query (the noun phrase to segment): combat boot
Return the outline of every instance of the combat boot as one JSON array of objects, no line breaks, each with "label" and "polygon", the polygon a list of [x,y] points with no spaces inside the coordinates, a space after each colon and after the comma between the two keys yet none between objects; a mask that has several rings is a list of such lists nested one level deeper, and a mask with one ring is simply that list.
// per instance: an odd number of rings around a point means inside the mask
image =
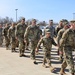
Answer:
[{"label": "combat boot", "polygon": [[54,67],[50,66],[50,71],[52,72],[56,69]]},{"label": "combat boot", "polygon": [[14,49],[12,47],[11,52],[14,52]]},{"label": "combat boot", "polygon": [[23,51],[19,50],[19,57],[22,57],[22,52]]},{"label": "combat boot", "polygon": [[74,75],[74,73],[70,74],[73,75]]},{"label": "combat boot", "polygon": [[21,56],[25,56],[24,51],[23,49],[21,54],[23,55]]},{"label": "combat boot", "polygon": [[48,67],[45,65],[45,61],[44,59],[43,64],[42,66],[46,68]]},{"label": "combat boot", "polygon": [[66,75],[65,71],[64,73],[64,68],[61,68],[60,73],[60,75]]},{"label": "combat boot", "polygon": [[35,64],[38,64],[35,59],[34,61],[33,59],[33,63]]},{"label": "combat boot", "polygon": [[13,48],[14,52],[16,52],[15,48]]},{"label": "combat boot", "polygon": [[42,66],[46,68],[47,68],[47,67],[44,63]]},{"label": "combat boot", "polygon": [[6,51],[7,50],[10,48],[6,47]]},{"label": "combat boot", "polygon": [[36,59],[32,56],[29,57],[33,60],[34,60]]}]

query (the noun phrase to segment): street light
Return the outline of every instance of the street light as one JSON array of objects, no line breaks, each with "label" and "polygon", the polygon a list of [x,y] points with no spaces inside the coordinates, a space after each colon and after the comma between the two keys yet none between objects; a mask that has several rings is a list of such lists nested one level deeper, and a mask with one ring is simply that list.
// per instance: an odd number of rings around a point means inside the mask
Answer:
[{"label": "street light", "polygon": [[73,13],[73,19],[75,19],[75,13]]},{"label": "street light", "polygon": [[17,10],[19,9],[15,9],[16,13],[16,23],[17,21]]}]

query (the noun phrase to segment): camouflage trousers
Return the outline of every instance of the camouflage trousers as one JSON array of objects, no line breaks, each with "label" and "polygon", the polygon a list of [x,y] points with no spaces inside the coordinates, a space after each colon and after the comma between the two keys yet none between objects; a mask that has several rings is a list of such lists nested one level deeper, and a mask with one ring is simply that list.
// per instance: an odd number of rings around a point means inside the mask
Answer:
[{"label": "camouflage trousers", "polygon": [[[63,57],[63,47],[58,46],[60,47],[58,48],[59,52],[59,56],[62,57]],[[61,50],[61,54],[60,52]]]},{"label": "camouflage trousers", "polygon": [[31,59],[35,59],[35,50],[37,46],[38,41],[36,41],[32,42],[34,41],[30,42],[30,47],[31,53],[30,57],[31,55]]},{"label": "camouflage trousers", "polygon": [[3,36],[0,36],[0,45],[2,45],[3,41]]},{"label": "camouflage trousers", "polygon": [[20,38],[18,39],[19,43],[19,50],[20,54],[23,53],[24,53],[25,49],[25,47],[24,38]]},{"label": "camouflage trousers", "polygon": [[8,47],[10,43],[10,39],[8,39],[7,35],[5,38],[5,43],[6,47]]},{"label": "camouflage trousers", "polygon": [[19,41],[18,40],[14,40],[16,41],[15,44],[16,42],[16,47],[19,47]]},{"label": "camouflage trousers", "polygon": [[25,45],[25,48],[28,49],[29,44],[29,40],[27,38],[26,42],[27,41]]},{"label": "camouflage trousers", "polygon": [[16,41],[15,37],[12,37],[10,41],[11,46],[11,50],[12,49],[16,48]]},{"label": "camouflage trousers", "polygon": [[72,48],[70,47],[64,47],[64,60],[61,67],[64,69],[68,66],[69,66],[69,71],[72,73],[74,73],[74,65],[72,53]]},{"label": "camouflage trousers", "polygon": [[47,63],[50,67],[51,65],[51,60],[50,62],[51,56],[51,55],[50,51],[52,50],[45,49],[44,51],[44,55],[43,59],[44,57],[43,64],[44,66],[47,61]]}]

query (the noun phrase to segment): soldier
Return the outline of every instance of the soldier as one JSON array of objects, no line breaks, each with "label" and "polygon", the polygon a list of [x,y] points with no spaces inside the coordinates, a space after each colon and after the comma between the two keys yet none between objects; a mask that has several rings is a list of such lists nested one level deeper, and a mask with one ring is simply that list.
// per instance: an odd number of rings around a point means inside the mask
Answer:
[{"label": "soldier", "polygon": [[25,23],[25,18],[22,18],[21,23],[19,23],[16,27],[16,31],[15,29],[16,34],[16,38],[19,42],[19,55],[20,57],[25,56],[24,53],[25,49],[24,36],[25,31],[27,27],[27,25]]},{"label": "soldier", "polygon": [[36,62],[35,59],[35,49],[37,45],[39,38],[40,29],[39,28],[36,24],[36,20],[34,18],[32,21],[32,25],[28,26],[24,35],[25,41],[26,43],[27,39],[28,39],[30,43],[30,45],[31,53],[30,58],[34,60],[34,62]]},{"label": "soldier", "polygon": [[75,74],[74,65],[73,59],[72,52],[75,48],[75,21],[73,19],[71,22],[71,27],[64,32],[60,41],[60,46],[62,47],[63,45],[64,55],[64,60],[61,66],[60,74],[63,75],[65,75],[65,71],[64,71],[67,66],[68,65],[69,65],[69,69],[71,73],[71,75],[75,75],[74,72]]},{"label": "soldier", "polygon": [[8,32],[8,36],[10,40],[11,47],[11,51],[14,52],[16,47],[16,43],[15,32],[15,23],[12,23],[12,25],[9,29]]},{"label": "soldier", "polygon": [[64,21],[60,20],[59,24],[55,29],[57,35],[60,29],[61,30],[63,27],[63,22]]},{"label": "soldier", "polygon": [[[60,30],[57,35],[57,42],[59,46],[58,51],[60,56],[59,59],[61,61],[63,61],[63,57],[62,59],[63,55],[63,51],[62,47],[60,47],[59,43],[61,38],[62,38],[63,33],[68,29],[68,23],[65,22],[63,25],[63,29]],[[62,54],[60,54],[60,49],[62,52]]]},{"label": "soldier", "polygon": [[[46,29],[50,29],[51,33],[51,36],[52,38],[56,36],[55,29],[53,26],[53,20],[49,20],[49,25],[45,28],[44,32],[45,32]],[[44,33],[44,34],[45,34],[46,33]]]},{"label": "soldier", "polygon": [[[16,47],[19,47],[19,42],[17,38],[16,41]],[[18,24],[18,22],[15,23],[15,28],[16,28],[16,27]],[[16,30],[16,29],[15,29],[15,30]]]},{"label": "soldier", "polygon": [[2,30],[3,30],[1,23],[0,26],[0,46],[2,46],[3,40]]},{"label": "soldier", "polygon": [[43,44],[44,55],[43,66],[44,67],[46,67],[45,63],[47,62],[50,68],[50,69],[52,73],[54,69],[51,64],[51,63],[50,59],[51,61],[51,52],[52,44],[56,46],[57,46],[57,45],[54,40],[55,39],[51,38],[51,33],[49,29],[46,29],[46,33],[44,37],[42,37],[38,43],[37,47],[36,48],[36,52],[38,52],[39,47],[41,44],[42,42]]},{"label": "soldier", "polygon": [[0,46],[2,46],[3,40],[2,30],[3,30],[1,23],[0,26]]},{"label": "soldier", "polygon": [[10,24],[6,23],[5,28],[3,30],[3,35],[5,39],[6,50],[8,50],[10,42],[10,38],[9,40],[7,33],[8,34],[9,25]]}]

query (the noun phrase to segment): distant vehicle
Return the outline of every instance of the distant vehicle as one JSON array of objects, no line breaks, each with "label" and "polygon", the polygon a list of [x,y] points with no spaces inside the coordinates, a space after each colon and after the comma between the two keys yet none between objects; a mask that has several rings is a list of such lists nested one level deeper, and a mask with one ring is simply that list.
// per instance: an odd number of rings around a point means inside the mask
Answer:
[{"label": "distant vehicle", "polygon": [[39,27],[42,31],[42,35],[44,35],[44,30],[46,26],[39,26]]}]

